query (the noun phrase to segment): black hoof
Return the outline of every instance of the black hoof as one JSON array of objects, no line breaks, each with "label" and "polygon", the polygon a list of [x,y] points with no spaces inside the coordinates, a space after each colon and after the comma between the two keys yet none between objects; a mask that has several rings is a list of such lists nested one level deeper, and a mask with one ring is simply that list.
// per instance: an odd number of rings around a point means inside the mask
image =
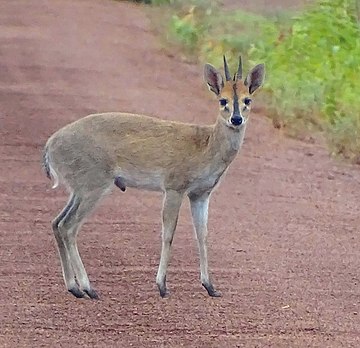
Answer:
[{"label": "black hoof", "polygon": [[212,284],[208,284],[202,283],[202,284],[207,291],[209,296],[212,297],[221,297],[221,293],[215,290],[215,289]]},{"label": "black hoof", "polygon": [[84,288],[84,291],[88,296],[90,299],[99,300],[99,297],[97,293],[94,289],[90,288],[89,290],[85,290]]},{"label": "black hoof", "polygon": [[84,294],[78,287],[73,287],[67,290],[77,298],[83,298],[85,296],[85,292]]},{"label": "black hoof", "polygon": [[162,286],[158,285],[159,292],[161,297],[164,298],[168,297],[169,296],[169,292],[167,288],[166,289],[166,285]]}]

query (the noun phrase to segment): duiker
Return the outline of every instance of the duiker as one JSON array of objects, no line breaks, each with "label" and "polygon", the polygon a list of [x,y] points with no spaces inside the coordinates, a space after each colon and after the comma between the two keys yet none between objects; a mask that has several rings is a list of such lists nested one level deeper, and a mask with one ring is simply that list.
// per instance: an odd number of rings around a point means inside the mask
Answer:
[{"label": "duiker", "polygon": [[243,81],[241,58],[237,72],[232,79],[224,56],[225,79],[211,64],[205,64],[204,77],[210,90],[216,95],[219,105],[218,117],[213,125],[198,125],[169,121],[141,115],[114,112],[90,115],[65,126],[50,137],[45,146],[43,161],[47,176],[54,179],[54,188],[61,182],[66,185],[70,193],[69,201],[61,212],[51,223],[60,255],[63,275],[67,289],[77,297],[84,297],[86,293],[91,299],[97,299],[98,295],[92,287],[78,251],[76,239],[80,226],[99,201],[116,186],[125,191],[127,187],[164,192],[162,215],[162,249],[156,280],[161,297],[167,296],[166,274],[170,256],[170,250],[177,223],[180,206],[185,195],[190,199],[191,211],[199,248],[201,281],[210,296],[216,297],[221,295],[215,289],[209,277],[207,253],[207,228],[209,200],[212,192],[237,154],[243,141],[254,92],[264,83],[264,65],[260,64],[254,67]]}]

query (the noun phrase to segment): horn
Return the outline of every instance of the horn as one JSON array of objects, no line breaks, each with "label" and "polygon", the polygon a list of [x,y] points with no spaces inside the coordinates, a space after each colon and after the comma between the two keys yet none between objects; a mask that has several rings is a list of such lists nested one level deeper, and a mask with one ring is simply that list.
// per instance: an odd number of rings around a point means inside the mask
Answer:
[{"label": "horn", "polygon": [[224,62],[224,68],[226,81],[230,81],[231,80],[231,76],[230,74],[228,65],[224,54],[223,58]]},{"label": "horn", "polygon": [[242,58],[243,57],[239,56],[239,63],[238,70],[234,77],[234,81],[236,82],[239,78],[241,81],[242,77]]}]

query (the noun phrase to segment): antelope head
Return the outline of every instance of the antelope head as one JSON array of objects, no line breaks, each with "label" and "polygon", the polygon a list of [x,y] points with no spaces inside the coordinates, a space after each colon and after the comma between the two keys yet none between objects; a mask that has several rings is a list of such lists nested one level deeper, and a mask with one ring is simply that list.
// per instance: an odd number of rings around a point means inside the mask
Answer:
[{"label": "antelope head", "polygon": [[225,81],[221,74],[216,68],[209,64],[205,64],[204,73],[205,80],[210,90],[215,93],[218,99],[220,112],[219,113],[220,119],[226,126],[235,130],[239,130],[247,121],[251,107],[253,94],[263,84],[265,72],[264,64],[256,65],[248,74],[243,81],[242,66],[242,60],[239,56],[239,63],[237,71],[232,78],[229,69],[225,56],[223,56],[224,64]]}]

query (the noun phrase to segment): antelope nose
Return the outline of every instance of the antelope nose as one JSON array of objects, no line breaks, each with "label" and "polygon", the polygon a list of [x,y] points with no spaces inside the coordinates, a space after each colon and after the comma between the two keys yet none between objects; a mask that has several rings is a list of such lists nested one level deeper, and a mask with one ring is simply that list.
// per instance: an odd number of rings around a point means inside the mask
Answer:
[{"label": "antelope nose", "polygon": [[231,117],[231,123],[236,126],[238,126],[242,124],[243,122],[243,118],[240,116],[236,116],[238,115]]}]

